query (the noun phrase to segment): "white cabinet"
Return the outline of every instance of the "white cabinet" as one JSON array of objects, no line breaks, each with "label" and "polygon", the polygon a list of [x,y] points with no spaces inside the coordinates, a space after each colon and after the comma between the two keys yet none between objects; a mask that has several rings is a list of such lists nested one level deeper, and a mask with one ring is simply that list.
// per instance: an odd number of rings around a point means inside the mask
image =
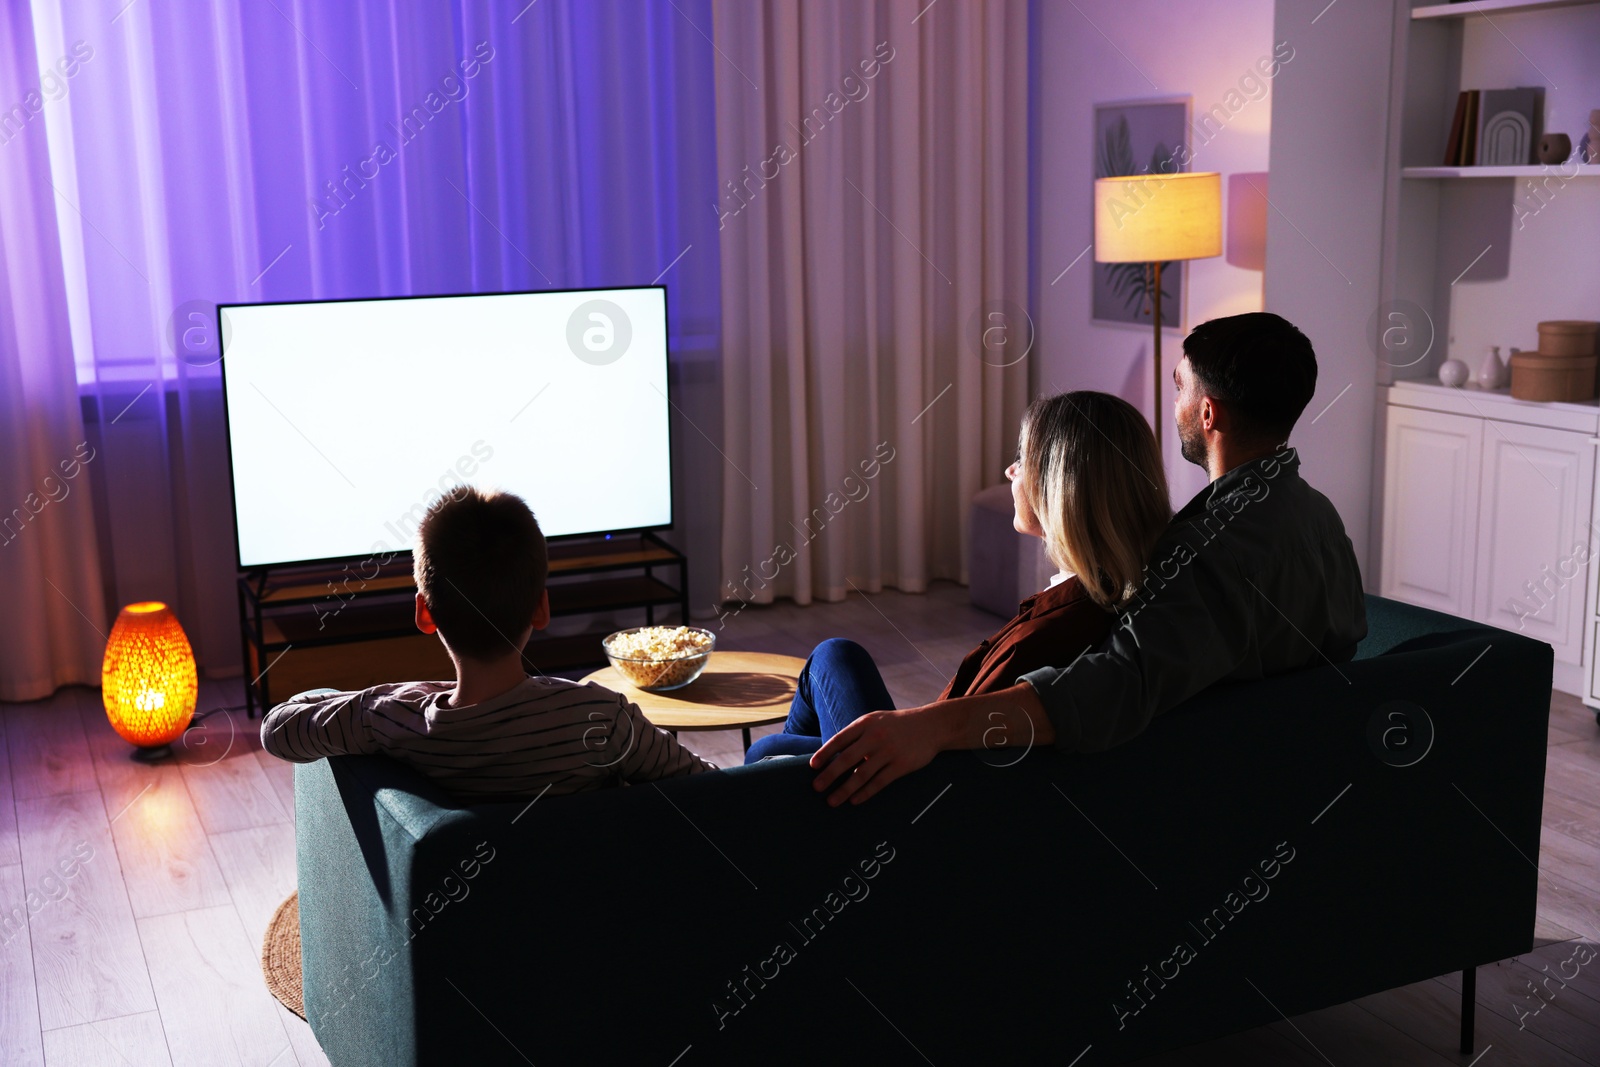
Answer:
[{"label": "white cabinet", "polygon": [[1473,618],[1483,424],[1481,419],[1391,405],[1388,412],[1381,595],[1464,617]]},{"label": "white cabinet", "polygon": [[1594,479],[1595,446],[1588,434],[1484,419],[1481,495],[1479,504],[1475,618],[1552,644],[1558,661],[1580,664],[1583,642],[1586,565],[1595,540],[1588,532]]},{"label": "white cabinet", "polygon": [[1600,553],[1600,526],[1594,523],[1596,442],[1600,411],[1595,405],[1538,405],[1513,400],[1504,393],[1470,392],[1405,381],[1387,390],[1380,591],[1383,595],[1516,631],[1554,646],[1558,685],[1600,701],[1600,670],[1580,671],[1594,618],[1591,614],[1589,558]]}]

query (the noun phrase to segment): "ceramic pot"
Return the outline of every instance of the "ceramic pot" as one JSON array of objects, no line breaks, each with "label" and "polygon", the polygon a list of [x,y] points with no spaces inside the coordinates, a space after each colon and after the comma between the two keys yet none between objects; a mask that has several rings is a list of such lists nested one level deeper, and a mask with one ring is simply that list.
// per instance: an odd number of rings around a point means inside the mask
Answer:
[{"label": "ceramic pot", "polygon": [[1547,133],[1542,136],[1537,148],[1537,158],[1540,163],[1548,165],[1556,165],[1566,162],[1571,155],[1572,147],[1571,137],[1563,133]]},{"label": "ceramic pot", "polygon": [[1476,381],[1480,388],[1487,390],[1493,390],[1505,383],[1506,368],[1501,359],[1499,347],[1494,345],[1485,354],[1476,375]]},{"label": "ceramic pot", "polygon": [[1448,359],[1440,366],[1438,376],[1441,384],[1453,388],[1462,388],[1470,377],[1469,368],[1464,362],[1458,359]]}]

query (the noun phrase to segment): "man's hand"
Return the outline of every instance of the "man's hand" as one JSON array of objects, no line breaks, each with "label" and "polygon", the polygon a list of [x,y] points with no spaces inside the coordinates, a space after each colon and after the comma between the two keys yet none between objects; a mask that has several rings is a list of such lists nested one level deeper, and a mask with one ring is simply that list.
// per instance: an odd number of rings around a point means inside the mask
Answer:
[{"label": "man's hand", "polygon": [[829,806],[863,802],[900,777],[926,766],[939,752],[949,749],[980,749],[1015,743],[1014,738],[1026,738],[1024,752],[1035,744],[1053,744],[1055,730],[1031,685],[1022,682],[1008,689],[976,696],[959,697],[900,711],[874,711],[855,720],[830,739],[810,758],[810,766],[820,771],[812,786],[820,793],[839,783],[828,797]]},{"label": "man's hand", "polygon": [[837,806],[847,801],[857,805],[874,795],[891,782],[928,764],[942,748],[940,732],[934,721],[938,706],[931,706],[899,711],[876,711],[856,719],[829,740],[810,758],[810,767],[822,770],[812,785],[820,793],[838,782],[843,783],[828,796],[829,806]]}]

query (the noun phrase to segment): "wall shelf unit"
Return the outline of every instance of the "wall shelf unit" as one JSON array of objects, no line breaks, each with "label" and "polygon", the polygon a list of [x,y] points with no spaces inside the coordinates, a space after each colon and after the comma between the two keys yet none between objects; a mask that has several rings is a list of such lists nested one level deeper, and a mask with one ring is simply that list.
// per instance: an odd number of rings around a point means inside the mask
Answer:
[{"label": "wall shelf unit", "polygon": [[[1532,404],[1511,399],[1506,391],[1454,390],[1437,385],[1437,368],[1446,358],[1460,359],[1475,373],[1490,347],[1535,349],[1537,322],[1552,319],[1600,320],[1600,271],[1594,268],[1600,220],[1600,165],[1441,166],[1459,92],[1537,86],[1544,89],[1543,130],[1569,134],[1576,150],[1592,109],[1600,108],[1600,0],[1480,0],[1451,4],[1396,0],[1377,322],[1392,309],[1402,309],[1420,358],[1377,360],[1378,406],[1372,485],[1374,585],[1388,595],[1536,636],[1556,647],[1556,685],[1600,707],[1600,566],[1588,566],[1588,554],[1600,555],[1594,448],[1600,437],[1600,405]],[[1588,543],[1580,565],[1573,550]]]},{"label": "wall shelf unit", "polygon": [[1495,166],[1449,167],[1412,166],[1403,168],[1400,175],[1404,179],[1462,179],[1517,178],[1538,179],[1552,175],[1567,180],[1578,177],[1600,177],[1600,164],[1574,164],[1570,163],[1559,165]]},{"label": "wall shelf unit", "polygon": [[1421,361],[1380,361],[1378,383],[1434,379],[1440,362],[1457,357],[1475,371],[1489,346],[1533,348],[1540,319],[1600,319],[1600,273],[1593,269],[1593,250],[1600,238],[1600,164],[1528,164],[1509,166],[1441,166],[1459,91],[1541,85],[1544,90],[1544,130],[1569,134],[1576,152],[1592,109],[1600,108],[1600,0],[1524,2],[1482,0],[1453,4],[1415,4],[1399,0],[1395,12],[1380,291],[1383,304],[1406,303],[1435,341]]},{"label": "wall shelf unit", "polygon": [[1437,3],[1413,8],[1410,18],[1414,20],[1439,19],[1464,19],[1476,16],[1487,16],[1572,7],[1591,6],[1600,0],[1469,0],[1461,3]]}]

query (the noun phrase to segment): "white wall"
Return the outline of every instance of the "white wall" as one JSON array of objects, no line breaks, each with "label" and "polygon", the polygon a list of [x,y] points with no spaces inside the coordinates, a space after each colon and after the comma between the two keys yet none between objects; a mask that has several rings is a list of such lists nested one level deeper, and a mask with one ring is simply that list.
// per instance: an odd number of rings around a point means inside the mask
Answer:
[{"label": "white wall", "polygon": [[[1038,0],[1037,215],[1038,348],[1034,382],[1036,393],[1085,388],[1115,393],[1147,412],[1151,405],[1151,329],[1093,324],[1090,315],[1092,251],[1055,281],[1093,239],[1091,200],[1094,171],[1092,108],[1096,102],[1190,94],[1195,118],[1227,98],[1274,48],[1272,0],[1189,0],[1181,5],[1159,0]],[[1275,86],[1258,100],[1244,102],[1215,136],[1204,144],[1194,137],[1192,170],[1213,170],[1228,174],[1266,171]],[[1187,269],[1187,324],[1263,308],[1263,274],[1230,265],[1224,258],[1192,262]],[[1164,441],[1174,503],[1180,505],[1206,484],[1205,473],[1181,460],[1171,421],[1170,379],[1163,397]],[[1181,356],[1182,331],[1166,331],[1162,353],[1164,378]],[[1291,58],[1280,78],[1300,60]]]},{"label": "white wall", "polygon": [[1277,77],[1271,157],[1273,210],[1268,222],[1266,307],[1301,326],[1316,347],[1319,369],[1317,392],[1291,438],[1301,451],[1303,476],[1334,503],[1350,536],[1369,589],[1376,589],[1369,551],[1373,449],[1379,359],[1367,336],[1368,323],[1379,310],[1390,108],[1391,55],[1397,8],[1384,0],[1324,5],[1313,0],[1276,0],[1275,37],[1296,47],[1296,59]]}]

